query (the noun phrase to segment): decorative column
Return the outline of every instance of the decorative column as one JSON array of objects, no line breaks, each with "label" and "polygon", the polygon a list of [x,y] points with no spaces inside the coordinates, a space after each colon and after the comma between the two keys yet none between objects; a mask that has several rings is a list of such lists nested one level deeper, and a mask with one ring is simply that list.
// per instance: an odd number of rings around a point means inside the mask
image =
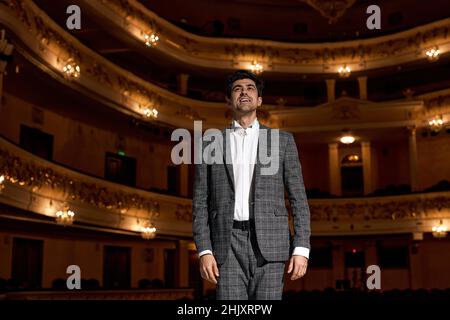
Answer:
[{"label": "decorative column", "polygon": [[177,75],[177,85],[178,93],[182,95],[186,96],[188,91],[188,83],[189,75],[187,74],[182,73]]},{"label": "decorative column", "polygon": [[345,276],[345,256],[343,248],[343,244],[342,241],[338,241],[334,240],[332,242],[332,252],[333,272],[332,270],[333,276],[333,280],[336,285],[337,283],[335,282],[344,280]]},{"label": "decorative column", "polygon": [[3,81],[4,71],[2,67],[2,65],[3,61],[0,61],[0,109],[3,103]]},{"label": "decorative column", "polygon": [[407,128],[408,132],[409,154],[410,176],[411,191],[418,191],[419,189],[419,185],[417,173],[417,168],[418,164],[417,153],[416,130],[416,126],[410,126]]},{"label": "decorative column", "polygon": [[341,194],[341,175],[339,158],[338,149],[338,143],[331,143],[328,145],[329,149],[329,184],[330,194],[338,196],[342,195]]},{"label": "decorative column", "polygon": [[0,259],[3,263],[0,264],[0,278],[8,279],[12,277],[12,253],[13,251],[12,236],[8,235],[9,234],[5,234],[0,237]]},{"label": "decorative column", "polygon": [[364,77],[358,77],[359,91],[359,95],[361,100],[367,100],[367,76],[362,76]]},{"label": "decorative column", "polygon": [[377,252],[376,241],[372,240],[368,240],[364,242],[364,250],[365,262],[365,266],[366,268],[371,265],[377,265],[378,263]]},{"label": "decorative column", "polygon": [[189,287],[189,241],[183,240],[178,240],[176,247],[176,285],[178,287]]},{"label": "decorative column", "polygon": [[8,42],[5,37],[5,30],[3,29],[1,30],[0,41],[0,108],[2,104],[3,84],[3,77],[5,73],[7,63],[11,55],[14,48],[12,44],[8,43]]},{"label": "decorative column", "polygon": [[327,90],[327,98],[329,103],[335,101],[335,83],[336,83],[335,79],[328,79],[326,80]]},{"label": "decorative column", "polygon": [[409,259],[410,257],[410,285],[411,289],[418,289],[423,287],[423,279],[422,272],[423,274],[422,265],[422,260],[423,258],[421,254],[420,241],[414,241],[411,245]]},{"label": "decorative column", "polygon": [[370,142],[361,142],[361,149],[363,168],[364,191],[365,195],[369,194],[373,191],[372,188],[372,178],[371,157],[371,153]]}]

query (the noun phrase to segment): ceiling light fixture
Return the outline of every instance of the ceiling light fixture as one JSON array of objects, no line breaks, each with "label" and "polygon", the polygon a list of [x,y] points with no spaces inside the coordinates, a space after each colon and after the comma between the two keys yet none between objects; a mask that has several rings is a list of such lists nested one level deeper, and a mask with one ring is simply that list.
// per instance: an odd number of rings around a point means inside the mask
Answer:
[{"label": "ceiling light fixture", "polygon": [[432,229],[432,233],[435,238],[445,238],[447,235],[447,227],[444,225],[442,220],[441,219],[439,225],[433,226]]},{"label": "ceiling light fixture", "polygon": [[4,179],[5,181],[4,175],[0,175],[0,194],[1,192],[5,187],[4,184]]},{"label": "ceiling light fixture", "polygon": [[68,206],[64,206],[64,209],[57,212],[56,213],[56,222],[64,226],[68,225],[72,225],[74,220],[75,213],[74,212],[70,210]]},{"label": "ceiling light fixture", "polygon": [[349,77],[349,76],[351,72],[351,70],[349,66],[345,65],[338,67],[338,73],[340,77],[345,78]]},{"label": "ceiling light fixture", "polygon": [[429,126],[434,130],[440,130],[444,122],[442,118],[443,117],[438,117],[429,121]]},{"label": "ceiling light fixture", "polygon": [[153,108],[145,107],[143,110],[144,115],[148,118],[157,118],[158,114],[158,113],[157,109]]},{"label": "ceiling light fixture", "polygon": [[340,142],[344,144],[351,144],[355,141],[355,137],[348,131],[350,130],[343,130],[343,133],[341,137],[340,138]]},{"label": "ceiling light fixture", "polygon": [[159,36],[157,34],[153,33],[151,34],[146,34],[144,35],[145,45],[149,47],[156,46],[158,41],[159,41]]},{"label": "ceiling light fixture", "polygon": [[141,230],[141,237],[146,240],[153,239],[156,237],[156,232],[157,230],[153,223],[149,222],[147,222],[147,224],[142,227]]},{"label": "ceiling light fixture", "polygon": [[435,61],[439,59],[440,51],[438,47],[436,46],[430,49],[425,52],[427,59],[432,62],[433,61]]},{"label": "ceiling light fixture", "polygon": [[263,71],[263,66],[255,60],[252,63],[251,67],[250,68],[253,73],[258,74],[262,73]]},{"label": "ceiling light fixture", "polygon": [[71,58],[67,60],[67,61],[63,68],[64,75],[68,78],[79,78],[81,74],[81,71],[79,65]]}]

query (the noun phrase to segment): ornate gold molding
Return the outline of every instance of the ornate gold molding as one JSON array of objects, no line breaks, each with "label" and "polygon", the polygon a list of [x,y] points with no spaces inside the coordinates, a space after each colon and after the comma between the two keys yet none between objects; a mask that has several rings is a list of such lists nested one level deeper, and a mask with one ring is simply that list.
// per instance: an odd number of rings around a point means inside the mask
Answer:
[{"label": "ornate gold molding", "polygon": [[434,193],[403,196],[368,198],[361,201],[356,199],[344,200],[310,200],[311,221],[324,221],[336,223],[346,221],[369,221],[386,220],[390,221],[403,220],[416,220],[432,218],[450,218],[450,195],[447,191],[442,193]]},{"label": "ornate gold molding", "polygon": [[[203,113],[210,114],[214,110],[226,110],[225,104],[196,101],[173,93],[145,81],[131,73],[117,66],[85,46],[59,26],[52,20],[30,0],[2,0],[0,4],[0,21],[20,39],[20,46],[16,44],[17,50],[33,63],[66,85],[90,95],[112,107],[128,114],[146,119],[143,110],[147,107],[155,108],[159,111],[157,120],[178,127],[193,128],[193,119],[206,119]],[[70,60],[80,66],[81,74],[78,78],[66,78],[62,72],[64,65]],[[216,112],[213,120],[210,115],[203,127],[223,127],[226,123],[226,118],[218,116]]]},{"label": "ornate gold molding", "polygon": [[192,223],[192,206],[190,205],[179,205],[178,204],[176,213],[177,220],[184,221],[190,223]]},{"label": "ornate gold molding", "polygon": [[[30,0],[2,0],[0,4],[0,21],[12,30],[26,48],[16,47],[19,51],[34,63],[66,85],[93,97],[122,112],[145,119],[143,112],[144,108],[150,106],[158,110],[158,120],[176,127],[193,128],[193,120],[203,120],[202,128],[222,128],[228,123],[229,117],[225,103],[215,103],[199,101],[180,96],[143,80],[114,64],[85,46],[54,22]],[[259,115],[262,121],[270,126],[279,126],[283,129],[291,131],[306,130],[325,128],[335,130],[340,128],[330,127],[331,120],[327,113],[323,118],[325,108],[342,103],[342,108],[346,109],[351,102],[338,100],[334,105],[327,104],[310,109],[288,107],[280,108],[276,106],[266,105],[260,110]],[[156,28],[161,22],[163,27],[161,31],[171,29],[155,17],[150,23],[143,12],[134,8],[135,1],[106,1],[108,2],[92,1],[85,6],[97,6],[105,13],[124,11],[122,5],[127,4],[129,12],[123,20],[114,15],[120,21],[128,21],[125,25],[131,24],[132,20],[140,17]],[[392,115],[399,113],[405,104],[393,103],[369,104],[367,109],[371,112],[388,104],[391,111],[383,116],[386,122],[392,122],[391,126],[396,125],[401,126],[408,125],[412,122],[425,120],[428,115],[421,112],[420,101],[410,99],[407,103],[416,109],[410,112],[410,118],[399,121]],[[62,67],[69,58],[74,61],[81,67],[81,77],[69,80],[63,76]],[[211,40],[213,48],[221,45],[222,40],[198,39],[193,36],[199,45],[210,45]],[[352,115],[358,122],[354,126],[366,126],[372,120]],[[450,19],[436,23],[446,29]],[[425,33],[420,36],[421,41],[428,38]],[[287,50],[288,44],[282,44],[282,50]],[[252,50],[260,50],[252,44]],[[242,51],[233,49],[233,54]],[[438,31],[433,37],[442,34]],[[203,40],[210,42],[203,44]],[[309,49],[313,50],[315,44]],[[189,42],[192,46],[194,41]],[[341,119],[343,114],[338,115]]]},{"label": "ornate gold molding", "polygon": [[58,172],[52,168],[38,165],[31,161],[27,161],[17,156],[12,155],[9,151],[0,147],[0,172],[4,177],[7,182],[31,189],[34,193],[46,188],[56,192],[62,201],[74,201],[84,203],[102,209],[106,209],[116,211],[124,214],[132,210],[143,210],[147,212],[144,217],[153,220],[158,218],[160,214],[159,209],[160,205],[157,201],[151,198],[141,196],[136,193],[132,193],[116,190],[112,190],[107,187],[94,183],[85,181],[72,177],[67,174]]},{"label": "ornate gold molding", "polygon": [[450,112],[450,93],[443,93],[436,96],[435,95],[431,97],[425,97],[424,102],[425,107],[429,110],[431,109],[435,109],[446,108],[448,113],[449,110]]},{"label": "ornate gold molding", "polygon": [[[141,43],[144,32],[157,32],[160,37],[160,42],[155,49],[182,62],[200,67],[217,68],[221,69],[248,68],[255,59],[264,66],[264,70],[275,72],[304,73],[319,73],[328,72],[335,73],[338,67],[344,64],[351,67],[352,71],[360,71],[383,67],[426,58],[425,51],[434,46],[439,46],[441,53],[450,52],[450,19],[446,19],[394,34],[370,39],[312,44],[287,43],[263,40],[239,39],[211,38],[199,36],[189,33],[164,20],[135,0],[123,1],[93,1],[83,0],[84,5],[116,27],[124,30],[132,38]],[[334,19],[343,13],[353,0],[343,1],[307,1],[324,15]]]},{"label": "ornate gold molding", "polygon": [[305,2],[320,13],[324,17],[328,19],[329,24],[335,23],[357,0],[338,0],[340,1],[332,0],[303,0]]},{"label": "ornate gold molding", "polygon": [[[87,176],[45,161],[14,146],[0,138],[0,174],[5,176],[5,187],[0,193],[0,202],[43,215],[54,216],[56,207],[50,212],[46,211],[49,200],[56,202],[68,202],[77,212],[76,221],[93,225],[129,231],[139,232],[138,220],[157,219],[157,234],[184,236],[192,236],[192,200],[177,197],[158,194],[118,185],[104,180]],[[340,199],[309,199],[313,234],[319,235],[350,234],[413,232],[418,231],[429,233],[434,222],[444,219],[450,219],[450,191],[383,197],[371,197]]]},{"label": "ornate gold molding", "polygon": [[191,233],[191,224],[182,221],[174,226],[173,221],[179,220],[178,209],[190,210],[190,200],[146,191],[113,183],[105,180],[85,175],[49,162],[27,152],[0,138],[0,174],[4,179],[0,193],[0,202],[53,218],[62,205],[69,205],[76,213],[75,222],[136,232],[139,236],[142,227],[148,222],[156,223],[157,234],[173,234],[188,237]]},{"label": "ornate gold molding", "polygon": [[446,122],[450,122],[450,89],[445,89],[443,90],[437,91],[417,96],[414,99],[423,101],[424,107],[411,114],[411,118],[421,119],[426,127],[428,125],[428,121],[437,116],[445,116]]}]

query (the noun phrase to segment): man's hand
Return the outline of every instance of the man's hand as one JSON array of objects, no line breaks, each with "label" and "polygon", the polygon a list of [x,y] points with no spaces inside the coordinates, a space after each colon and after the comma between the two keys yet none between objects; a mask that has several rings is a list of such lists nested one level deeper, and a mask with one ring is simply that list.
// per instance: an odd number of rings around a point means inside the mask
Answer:
[{"label": "man's hand", "polygon": [[206,280],[212,283],[217,284],[217,283],[216,277],[220,276],[219,275],[219,273],[216,261],[213,255],[211,254],[205,254],[200,257],[200,269],[201,277]]},{"label": "man's hand", "polygon": [[308,263],[308,259],[303,256],[298,255],[290,257],[289,265],[287,273],[291,273],[293,271],[291,278],[291,280],[296,280],[304,276],[305,275]]}]

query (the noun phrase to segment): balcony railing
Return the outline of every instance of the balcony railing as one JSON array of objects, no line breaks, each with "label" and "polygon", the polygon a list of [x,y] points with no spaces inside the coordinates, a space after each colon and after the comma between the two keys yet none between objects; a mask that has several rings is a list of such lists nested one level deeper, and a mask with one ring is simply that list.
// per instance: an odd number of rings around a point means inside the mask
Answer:
[{"label": "balcony railing", "polygon": [[91,225],[134,232],[139,236],[148,223],[153,223],[157,229],[157,234],[168,235],[191,236],[191,203],[189,199],[150,192],[118,184],[77,172],[33,155],[0,137],[0,176],[4,178],[2,183],[3,189],[0,195],[0,202],[8,205],[56,219],[57,212],[66,207],[75,213],[74,221],[78,224]]},{"label": "balcony railing", "polygon": [[[157,120],[176,127],[193,128],[193,120],[203,120],[203,128],[221,128],[227,123],[225,103],[204,102],[181,96],[148,82],[121,68],[84,45],[50,18],[30,0],[18,1],[0,1],[0,22],[12,31],[13,35],[7,36],[12,39],[16,50],[31,62],[63,84],[76,90],[126,114],[149,121],[156,120],[146,116],[149,110],[157,109]],[[444,91],[428,97],[423,96],[417,101],[378,103],[363,102],[364,107],[360,106],[362,102],[345,99],[333,105],[327,104],[313,110],[301,108],[286,108],[280,109],[273,105],[263,106],[265,124],[291,131],[305,130],[309,132],[340,129],[344,123],[355,128],[403,127],[407,125],[419,125],[427,122],[429,117],[450,112],[449,91]],[[410,56],[417,60],[417,48],[431,44],[440,44],[442,53],[450,48],[446,31],[450,22],[446,19],[417,30],[411,30],[401,34],[378,39],[368,39],[366,53],[362,56],[366,60],[398,62],[394,58],[397,54],[401,57]],[[254,44],[248,41],[237,45],[237,49],[227,47],[225,40],[196,38],[192,35],[184,34],[178,29],[155,17],[154,19],[168,35],[160,39],[162,45],[156,48],[172,47],[184,62],[189,54],[200,61],[208,61],[208,66],[214,59],[201,58],[202,54],[211,54],[232,69],[242,68],[230,62],[243,58],[238,54],[232,52],[247,52]],[[345,58],[348,50],[353,57],[363,45],[359,42],[346,43],[349,47],[343,49],[339,43],[332,48],[324,48],[308,45],[290,47],[285,44],[279,44],[263,47],[263,51],[280,45],[271,63],[280,72],[286,71],[293,72],[297,66],[304,73],[308,64],[319,66],[324,73],[323,67],[329,63],[326,57],[340,57],[336,63]],[[107,17],[111,23],[120,23],[125,20],[118,17],[130,17],[127,21],[141,20],[150,21],[146,14],[136,1],[127,1],[130,5],[129,10],[122,8],[123,1],[84,1],[86,6]],[[354,116],[357,122],[349,123],[342,117],[350,111],[362,114]],[[302,62],[305,57],[310,57],[311,61]],[[429,108],[423,108],[422,99]],[[334,121],[330,123],[330,118],[341,122]],[[257,42],[257,47],[263,44]]]},{"label": "balcony railing", "polygon": [[[134,39],[137,44],[142,44],[147,34],[156,34],[160,38],[154,49],[167,56],[197,67],[202,67],[222,69],[250,69],[255,60],[266,70],[271,72],[308,73],[336,73],[339,67],[346,65],[354,71],[359,71],[383,67],[426,58],[426,50],[438,46],[441,53],[450,50],[450,43],[447,36],[450,19],[446,19],[391,35],[369,39],[313,44],[291,43],[250,39],[234,39],[203,37],[185,31],[158,16],[136,0],[124,1],[96,1],[82,0],[83,6],[102,19],[112,29],[119,30],[130,39]],[[136,47],[145,48],[141,45]]]},{"label": "balcony railing", "polygon": [[[191,200],[178,197],[159,194],[120,185],[101,179],[88,176],[42,159],[23,150],[4,139],[0,139],[0,176],[3,176],[3,189],[0,195],[0,202],[28,211],[55,218],[57,212],[65,205],[75,212],[75,222],[79,225],[92,225],[131,232],[139,236],[145,222],[153,222],[159,235],[192,236],[192,213]],[[429,232],[441,221],[445,224],[450,217],[450,191],[391,196],[323,199],[309,199],[313,235],[342,235]]]},{"label": "balcony railing", "polygon": [[0,300],[80,300],[169,300],[194,299],[194,289],[166,289],[144,290],[112,290],[90,291],[81,290],[67,291],[47,291],[13,292],[0,295]]}]

